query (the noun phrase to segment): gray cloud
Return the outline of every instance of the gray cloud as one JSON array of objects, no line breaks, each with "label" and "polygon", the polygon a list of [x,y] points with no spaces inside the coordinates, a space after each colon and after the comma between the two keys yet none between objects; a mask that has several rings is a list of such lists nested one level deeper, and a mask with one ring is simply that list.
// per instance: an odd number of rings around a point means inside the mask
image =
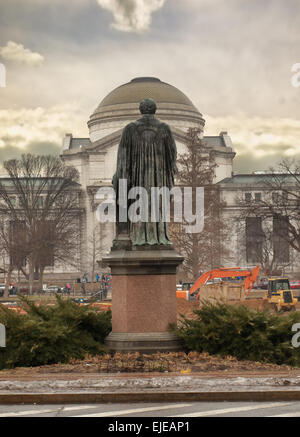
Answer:
[{"label": "gray cloud", "polygon": [[0,48],[0,54],[4,60],[12,61],[26,64],[30,66],[39,66],[44,62],[44,57],[40,54],[36,52],[32,52],[30,49],[26,48],[21,44],[19,44],[13,41],[8,41],[6,45]]},{"label": "gray cloud", "polygon": [[[2,7],[4,14],[0,13],[0,41],[15,40],[46,56],[47,63],[38,73],[24,72],[10,66],[7,79],[10,96],[7,100],[1,100],[0,105],[15,104],[55,105],[54,99],[64,101],[77,99],[79,95],[91,106],[95,104],[95,94],[99,100],[113,88],[138,75],[154,75],[178,87],[189,96],[202,113],[222,116],[240,111],[249,115],[288,117],[296,118],[299,108],[300,89],[291,86],[291,66],[299,61],[300,28],[300,1],[290,0],[288,4],[278,0],[255,0],[246,2],[242,0],[209,0],[166,1],[153,21],[148,32],[142,34],[126,33],[113,32],[109,27],[112,17],[94,0],[76,0],[76,8],[67,3],[62,7],[63,1],[29,0],[25,3],[18,0],[11,0]],[[119,4],[123,6],[125,17],[131,16],[124,6],[134,4],[119,0]],[[33,88],[27,85],[30,80],[35,82],[35,96],[29,95]],[[109,0],[109,5],[115,5],[114,1]]]},{"label": "gray cloud", "polygon": [[[249,173],[255,171],[265,171],[270,169],[271,167],[276,168],[282,159],[282,154],[278,152],[271,155],[265,156],[258,158],[254,155],[248,154],[247,155],[243,154],[239,154],[234,158],[233,165],[233,171],[236,173]],[[300,162],[300,153],[299,153],[295,155],[294,154],[294,158]]]},{"label": "gray cloud", "polygon": [[99,5],[103,8],[112,12],[114,19],[112,26],[118,30],[126,32],[142,32],[148,30],[151,23],[151,19],[152,13],[164,6],[165,0],[97,0]]},{"label": "gray cloud", "polygon": [[56,143],[46,142],[31,142],[27,147],[25,152],[30,153],[38,155],[59,155],[61,152],[61,145]]},{"label": "gray cloud", "polygon": [[41,142],[34,142],[30,144],[23,150],[9,143],[5,146],[0,148],[0,174],[6,174],[2,166],[5,161],[11,159],[16,159],[20,158],[22,154],[27,153],[38,155],[60,155],[60,147],[56,144],[48,142],[45,143]]},{"label": "gray cloud", "polygon": [[82,117],[78,108],[74,105],[64,105],[62,106],[56,106],[45,108],[40,107],[32,109],[24,108],[16,110],[0,110],[0,161],[10,158],[22,156],[20,154],[29,152],[37,154],[59,154],[60,152],[63,138],[66,132],[70,132],[74,126],[79,126],[79,121]]},{"label": "gray cloud", "polygon": [[[76,136],[87,136],[86,121],[99,102],[113,89],[137,76],[156,76],[182,90],[196,105],[207,121],[205,135],[216,135],[222,130],[227,130],[237,151],[236,165],[248,165],[249,169],[259,165],[268,166],[268,161],[278,156],[296,156],[300,147],[299,103],[300,89],[291,85],[291,66],[299,61],[300,35],[300,0],[291,0],[287,3],[280,0],[226,0],[207,0],[165,1],[162,8],[150,11],[155,2],[148,1],[138,2],[146,6],[140,20],[136,17],[135,1],[74,0],[70,2],[62,0],[26,0],[11,0],[0,4],[0,46],[4,46],[8,40],[15,41],[34,52],[43,54],[45,61],[39,68],[29,68],[19,63],[7,62],[7,87],[0,89],[0,148],[12,143],[20,150],[25,150],[33,143],[61,144],[64,133],[70,131]],[[135,30],[147,27],[147,32],[128,31],[121,33],[110,28],[112,19],[117,26]]]}]

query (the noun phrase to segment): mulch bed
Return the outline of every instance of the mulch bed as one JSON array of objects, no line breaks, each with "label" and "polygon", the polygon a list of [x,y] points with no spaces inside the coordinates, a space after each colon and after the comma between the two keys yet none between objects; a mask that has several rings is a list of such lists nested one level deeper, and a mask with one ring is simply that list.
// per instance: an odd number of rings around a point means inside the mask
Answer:
[{"label": "mulch bed", "polygon": [[186,374],[216,372],[220,374],[226,375],[226,372],[233,373],[266,373],[279,374],[281,373],[288,374],[292,371],[300,375],[300,369],[296,369],[285,365],[280,365],[249,361],[240,361],[233,357],[229,356],[226,357],[212,356],[206,353],[191,352],[187,354],[183,352],[178,352],[174,353],[161,353],[151,354],[129,353],[116,353],[113,355],[108,354],[94,357],[88,356],[83,360],[77,360],[73,359],[67,364],[61,364],[61,363],[30,368],[21,368],[9,369],[0,371],[0,380],[10,377],[14,379],[31,377],[34,379],[36,375],[49,374],[83,374],[120,374],[129,373],[134,374],[141,373],[145,374],[156,373],[173,373]]}]

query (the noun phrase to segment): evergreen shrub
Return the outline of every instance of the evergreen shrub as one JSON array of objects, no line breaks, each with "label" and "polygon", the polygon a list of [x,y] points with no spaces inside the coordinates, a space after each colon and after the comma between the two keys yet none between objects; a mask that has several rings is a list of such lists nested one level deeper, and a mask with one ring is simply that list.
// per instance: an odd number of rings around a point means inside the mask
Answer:
[{"label": "evergreen shrub", "polygon": [[293,312],[286,314],[275,314],[268,310],[260,311],[241,305],[230,305],[220,302],[204,302],[200,309],[194,311],[196,316],[195,320],[188,319],[181,315],[181,322],[176,331],[177,335],[181,338],[186,349],[224,356],[230,355],[240,360],[249,360],[279,364],[285,364],[293,366],[300,366],[300,349],[292,346],[292,336],[296,333],[292,329],[293,323],[300,323],[300,312]]},{"label": "evergreen shrub", "polygon": [[67,363],[71,358],[82,359],[87,355],[96,355],[105,353],[104,340],[111,330],[111,311],[105,312],[100,312],[89,306],[80,306],[70,300],[64,300],[56,295],[56,302],[53,306],[47,305],[38,306],[25,297],[20,296],[26,314],[20,314],[0,304],[0,322],[6,326],[6,348],[0,348],[0,369],[11,368],[18,366],[37,366],[58,363]]}]

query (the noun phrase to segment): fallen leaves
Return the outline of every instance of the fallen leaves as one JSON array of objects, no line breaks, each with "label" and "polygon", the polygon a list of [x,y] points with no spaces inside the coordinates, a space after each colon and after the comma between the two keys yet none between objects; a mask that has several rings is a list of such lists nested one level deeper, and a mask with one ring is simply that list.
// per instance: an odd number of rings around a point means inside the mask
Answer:
[{"label": "fallen leaves", "polygon": [[216,372],[263,371],[278,372],[294,370],[292,367],[248,361],[240,361],[235,358],[230,356],[224,357],[210,355],[206,352],[201,353],[193,351],[189,353],[182,352],[147,354],[141,354],[137,352],[131,353],[117,353],[113,355],[109,354],[94,356],[86,356],[84,360],[71,359],[68,364],[58,364],[48,365],[31,368],[18,368],[11,370],[6,370],[0,371],[0,376],[11,373],[22,376],[29,372],[33,372],[36,374],[50,373],[57,374],[73,374],[87,374],[91,373],[108,374],[127,373],[127,374],[156,372],[163,373],[175,372],[185,374]]}]

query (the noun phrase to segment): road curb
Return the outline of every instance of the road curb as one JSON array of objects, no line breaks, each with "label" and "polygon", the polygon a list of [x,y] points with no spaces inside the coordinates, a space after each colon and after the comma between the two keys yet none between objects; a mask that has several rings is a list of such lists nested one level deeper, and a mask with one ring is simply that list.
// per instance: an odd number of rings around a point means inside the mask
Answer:
[{"label": "road curb", "polygon": [[122,403],[145,402],[199,402],[242,401],[262,401],[266,402],[271,401],[300,401],[300,391],[276,390],[278,391],[249,391],[227,392],[144,392],[100,393],[16,393],[0,394],[0,404],[61,404],[106,403]]}]

